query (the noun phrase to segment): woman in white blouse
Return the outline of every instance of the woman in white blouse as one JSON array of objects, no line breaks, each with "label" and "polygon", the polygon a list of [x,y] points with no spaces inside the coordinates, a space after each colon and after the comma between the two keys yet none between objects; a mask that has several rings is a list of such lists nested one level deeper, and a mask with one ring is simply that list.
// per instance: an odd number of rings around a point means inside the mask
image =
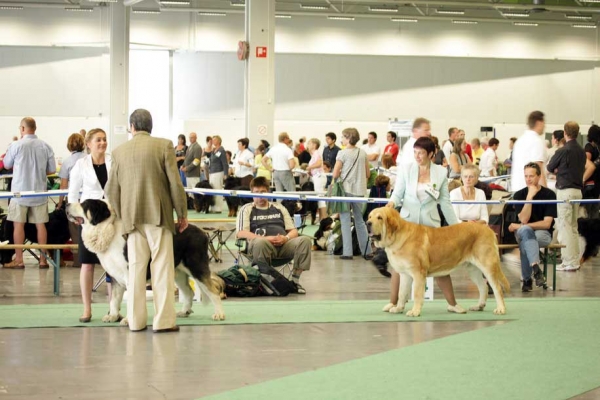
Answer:
[{"label": "woman in white blouse", "polygon": [[234,175],[239,178],[241,178],[241,186],[249,186],[251,180],[253,179],[254,155],[250,150],[248,150],[249,141],[246,137],[238,140],[238,150],[236,154],[233,162],[234,168]]},{"label": "woman in white blouse", "polygon": [[[111,158],[106,152],[107,146],[107,135],[102,129],[91,129],[86,136],[86,144],[90,151],[88,155],[77,162],[71,172],[68,199],[69,203],[83,202],[88,199],[104,199],[104,188],[110,172]],[[90,322],[92,316],[91,309],[94,265],[100,263],[96,255],[87,249],[80,238],[79,245],[79,258],[81,263],[80,282],[84,312],[78,321],[83,322]],[[109,284],[109,300],[111,295]]]},{"label": "woman in white blouse", "polygon": [[[450,192],[450,199],[452,202],[457,201],[486,201],[485,193],[480,189],[474,187],[478,181],[479,173],[479,168],[473,164],[462,165],[461,174],[461,179],[464,185],[455,189]],[[458,219],[463,222],[471,222],[487,224],[489,220],[487,204],[452,204],[454,211]]]}]

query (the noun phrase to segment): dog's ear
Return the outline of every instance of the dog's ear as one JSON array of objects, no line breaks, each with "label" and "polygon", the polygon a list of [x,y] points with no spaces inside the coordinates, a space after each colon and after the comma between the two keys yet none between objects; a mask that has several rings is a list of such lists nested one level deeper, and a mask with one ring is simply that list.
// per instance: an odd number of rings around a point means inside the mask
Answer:
[{"label": "dog's ear", "polygon": [[92,225],[97,225],[111,217],[111,213],[106,203],[102,201],[92,201],[86,200],[82,205],[84,208],[84,212],[89,216],[89,220]]},{"label": "dog's ear", "polygon": [[395,209],[384,207],[385,219],[386,235],[393,233],[399,229],[399,225],[400,219],[399,213]]}]

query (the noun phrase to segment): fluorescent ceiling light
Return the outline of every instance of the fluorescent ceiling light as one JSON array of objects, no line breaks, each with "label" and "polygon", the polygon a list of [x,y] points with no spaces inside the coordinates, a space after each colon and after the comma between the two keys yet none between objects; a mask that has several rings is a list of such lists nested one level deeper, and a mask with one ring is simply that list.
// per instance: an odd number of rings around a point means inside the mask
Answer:
[{"label": "fluorescent ceiling light", "polygon": [[513,25],[518,26],[525,26],[536,27],[540,24],[537,23],[525,22],[514,22]]},{"label": "fluorescent ceiling light", "polygon": [[407,18],[391,18],[391,21],[394,22],[413,22],[415,23],[419,21],[417,19]]},{"label": "fluorescent ceiling light", "polygon": [[205,16],[224,16],[228,15],[226,13],[216,12],[198,12],[198,15]]},{"label": "fluorescent ceiling light", "polygon": [[20,6],[0,6],[0,10],[23,10],[24,8]]},{"label": "fluorescent ceiling light", "polygon": [[565,17],[569,19],[582,20],[592,20],[593,17],[590,15],[571,14],[565,14]]},{"label": "fluorescent ceiling light", "polygon": [[588,3],[600,3],[600,0],[580,0],[581,2]]},{"label": "fluorescent ceiling light", "polygon": [[301,8],[305,9],[320,10],[329,10],[329,6],[323,5],[315,5],[305,4],[301,4]]},{"label": "fluorescent ceiling light", "polygon": [[464,15],[466,11],[462,10],[450,10],[440,9],[436,9],[436,13],[440,14],[453,15]]},{"label": "fluorescent ceiling light", "polygon": [[161,13],[160,10],[147,10],[137,9],[133,9],[133,13],[136,14],[159,14]]},{"label": "fluorescent ceiling light", "polygon": [[291,15],[287,14],[277,14],[276,13],[275,18],[287,19],[291,19],[292,17]]},{"label": "fluorescent ceiling light", "polygon": [[93,12],[94,10],[94,8],[90,7],[65,7],[65,11],[80,12]]},{"label": "fluorescent ceiling light", "polygon": [[518,11],[503,11],[501,12],[503,16],[512,17],[529,17],[529,13],[528,12]]},{"label": "fluorescent ceiling light", "polygon": [[452,20],[452,23],[457,24],[470,24],[474,25],[479,23],[477,21],[467,20]]},{"label": "fluorescent ceiling light", "polygon": [[373,6],[369,7],[369,10],[373,12],[398,12],[398,9],[396,8],[375,7],[371,7]]},{"label": "fluorescent ceiling light", "polygon": [[235,6],[244,7],[245,5],[245,1],[231,1],[230,4],[231,6]]},{"label": "fluorescent ceiling light", "polygon": [[577,28],[581,28],[596,29],[597,27],[596,25],[586,24],[573,24],[572,27]]},{"label": "fluorescent ceiling light", "polygon": [[328,16],[327,18],[331,20],[341,20],[354,21],[355,19],[354,17],[342,16]]},{"label": "fluorescent ceiling light", "polygon": [[161,0],[160,3],[164,5],[190,5],[190,1],[184,0]]}]

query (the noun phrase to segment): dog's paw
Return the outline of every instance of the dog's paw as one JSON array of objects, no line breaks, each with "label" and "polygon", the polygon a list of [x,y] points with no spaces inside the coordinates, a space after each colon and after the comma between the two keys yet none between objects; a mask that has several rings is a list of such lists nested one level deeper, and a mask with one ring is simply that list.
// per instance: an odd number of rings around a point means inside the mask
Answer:
[{"label": "dog's paw", "polygon": [[419,317],[420,315],[420,310],[411,309],[411,310],[406,313],[406,316],[411,317]]},{"label": "dog's paw", "polygon": [[395,306],[389,309],[389,313],[395,314],[399,314],[403,313],[404,309],[404,307]]},{"label": "dog's paw", "polygon": [[505,315],[506,313],[506,309],[504,308],[499,308],[501,307],[497,308],[492,312],[496,315]]},{"label": "dog's paw", "polygon": [[193,313],[193,310],[188,310],[186,311],[180,311],[176,313],[177,318],[186,318]]},{"label": "dog's paw", "polygon": [[127,317],[124,317],[120,322],[120,326],[128,326],[128,321]]},{"label": "dog's paw", "polygon": [[484,311],[486,304],[484,303],[485,304],[480,304],[476,306],[469,307],[469,311]]},{"label": "dog's paw", "polygon": [[104,316],[103,315],[102,322],[107,323],[112,323],[122,321],[123,318],[124,317],[119,314],[116,315],[108,314]]},{"label": "dog's paw", "polygon": [[218,312],[212,315],[212,319],[215,321],[220,321],[225,320],[225,314],[221,312]]},{"label": "dog's paw", "polygon": [[396,307],[396,305],[392,303],[389,303],[385,305],[382,310],[384,312],[389,312],[391,308]]}]

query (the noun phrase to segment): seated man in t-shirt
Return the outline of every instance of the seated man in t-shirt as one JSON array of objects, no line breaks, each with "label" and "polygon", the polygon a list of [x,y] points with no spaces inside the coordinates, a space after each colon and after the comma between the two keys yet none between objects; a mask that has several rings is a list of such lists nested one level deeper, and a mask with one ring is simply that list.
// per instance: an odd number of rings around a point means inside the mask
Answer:
[{"label": "seated man in t-shirt", "polygon": [[[292,272],[292,279],[296,285],[300,294],[306,294],[305,290],[299,283],[299,279],[303,271],[309,270],[311,265],[311,238],[304,236],[300,236],[287,209],[279,203],[271,202],[266,197],[254,197],[252,202],[243,206],[238,214],[237,227],[237,238],[248,240],[248,251],[252,258],[253,263],[258,266],[261,273],[270,275],[271,269],[271,259],[294,258],[294,268]],[[256,177],[250,183],[250,190],[254,193],[269,193],[269,184],[265,177]]]},{"label": "seated man in t-shirt", "polygon": [[[539,266],[539,249],[551,243],[554,220],[557,216],[557,208],[555,204],[530,204],[517,204],[515,207],[520,223],[510,223],[509,232],[515,232],[515,236],[519,244],[521,261],[521,266],[523,282],[522,291],[527,292],[531,291],[533,286],[532,273],[537,287],[545,286],[546,280]],[[527,186],[514,194],[514,200],[556,200],[556,194],[551,190],[540,185],[541,171],[537,163],[532,162],[525,165],[524,170],[525,181]]]}]

